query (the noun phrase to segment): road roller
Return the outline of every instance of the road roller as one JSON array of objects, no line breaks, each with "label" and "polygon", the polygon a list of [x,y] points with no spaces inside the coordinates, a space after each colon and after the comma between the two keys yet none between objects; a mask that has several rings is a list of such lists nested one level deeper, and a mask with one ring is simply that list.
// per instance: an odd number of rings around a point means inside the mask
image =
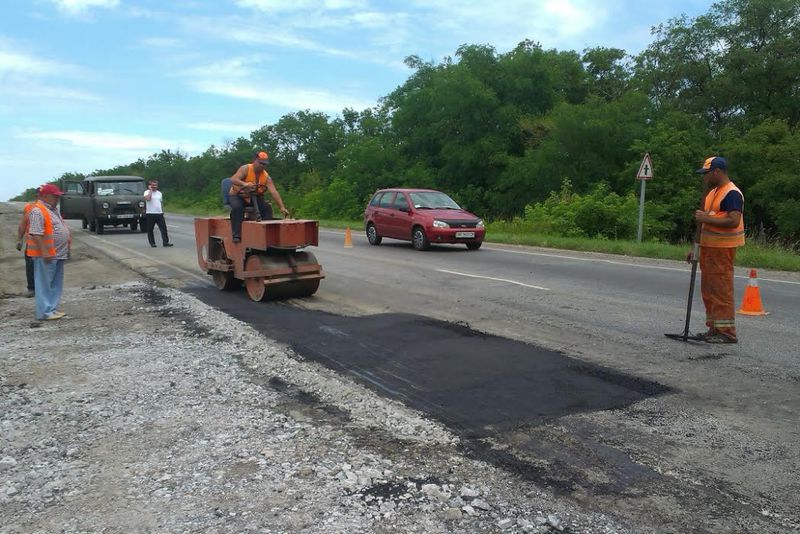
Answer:
[{"label": "road roller", "polygon": [[217,288],[224,291],[238,289],[243,283],[250,299],[254,301],[275,300],[291,298],[308,297],[315,293],[325,275],[315,256],[304,249],[311,246],[318,246],[319,232],[319,221],[290,219],[278,220],[243,220],[241,241],[234,244],[230,217],[219,217],[194,218],[198,262],[201,269],[210,274]]}]

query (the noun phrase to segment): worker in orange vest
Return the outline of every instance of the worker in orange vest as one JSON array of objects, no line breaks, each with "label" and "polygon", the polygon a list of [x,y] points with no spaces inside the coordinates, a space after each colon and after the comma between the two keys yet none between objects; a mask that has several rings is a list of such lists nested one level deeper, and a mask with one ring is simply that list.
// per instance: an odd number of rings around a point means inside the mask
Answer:
[{"label": "worker in orange vest", "polygon": [[709,343],[738,343],[735,322],[734,291],[734,262],[737,248],[745,245],[745,234],[743,217],[744,199],[743,194],[729,178],[727,161],[721,157],[711,157],[706,159],[703,166],[697,173],[703,174],[707,186],[711,189],[705,197],[704,209],[695,211],[695,220],[701,225],[700,245],[701,291],[707,314],[706,324],[710,330],[699,336]]},{"label": "worker in orange vest", "polygon": [[241,241],[241,227],[244,217],[245,207],[255,202],[260,218],[268,220],[273,218],[272,206],[264,201],[264,195],[268,191],[284,216],[288,216],[289,212],[285,207],[280,195],[266,169],[269,163],[269,157],[266,151],[260,151],[255,154],[252,163],[241,166],[231,178],[232,185],[230,190],[229,203],[231,207],[231,218],[233,241],[237,243]]},{"label": "worker in orange vest", "polygon": [[71,235],[57,208],[59,197],[63,194],[57,186],[50,184],[40,187],[40,197],[28,214],[28,224],[27,255],[32,258],[34,265],[36,317],[39,320],[58,320],[66,315],[58,310],[63,290],[64,264],[69,257],[71,242]]},{"label": "worker in orange vest", "polygon": [[[24,253],[25,258],[26,274],[27,296],[30,297],[34,296],[35,286],[33,260],[27,253],[27,248],[23,251],[23,241],[27,241],[27,236],[29,223],[28,214],[38,200],[34,200],[25,204],[22,215],[19,222],[17,232],[17,240],[16,249]],[[37,187],[35,191],[37,197],[38,197],[40,189]]]}]

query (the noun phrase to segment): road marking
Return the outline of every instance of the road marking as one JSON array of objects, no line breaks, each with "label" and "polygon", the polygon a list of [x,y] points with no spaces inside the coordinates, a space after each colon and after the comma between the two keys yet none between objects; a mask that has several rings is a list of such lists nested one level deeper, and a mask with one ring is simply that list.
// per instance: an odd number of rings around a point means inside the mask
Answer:
[{"label": "road marking", "polygon": [[[589,262],[598,262],[622,266],[662,270],[681,272],[689,273],[689,269],[685,268],[671,267],[625,262],[607,259],[593,258],[586,258],[557,254],[512,250],[508,249],[491,247],[484,247],[485,250],[515,254],[549,257],[561,259]],[[758,279],[762,281],[794,285],[800,285],[800,282],[772,279],[759,277]],[[744,279],[749,279],[749,276],[740,275],[736,275],[735,278]]]},{"label": "road marking", "polygon": [[205,283],[210,283],[209,279],[182,268],[157,259],[135,250],[117,244],[102,238],[89,234],[85,234],[85,236],[102,242],[129,253],[133,254],[164,267],[178,271],[188,276],[192,277]]},{"label": "road marking", "polygon": [[483,279],[501,282],[544,291],[550,291],[550,289],[545,287],[528,284],[518,281],[500,278],[465,273],[443,269],[435,269],[438,272],[472,278]]}]

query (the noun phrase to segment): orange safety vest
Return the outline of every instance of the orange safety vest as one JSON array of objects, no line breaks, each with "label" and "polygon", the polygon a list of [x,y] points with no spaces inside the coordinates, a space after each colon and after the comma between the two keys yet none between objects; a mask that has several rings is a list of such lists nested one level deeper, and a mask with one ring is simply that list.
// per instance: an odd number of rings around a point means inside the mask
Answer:
[{"label": "orange safety vest", "polygon": [[[30,210],[27,210],[28,214],[35,208],[39,209],[43,216],[44,222],[44,231],[41,242],[44,249],[48,251],[48,256],[52,257],[56,256],[56,252],[54,234],[52,220],[49,209],[43,204],[38,201],[32,205]],[[43,257],[43,251],[39,247],[36,241],[28,233],[26,245],[26,255],[30,257]]]},{"label": "orange safety vest", "polygon": [[[721,248],[732,248],[744,246],[745,242],[745,233],[743,216],[737,227],[733,228],[716,226],[707,222],[702,225],[700,245],[704,247]],[[736,191],[743,195],[733,182],[728,183],[709,192],[705,199],[705,210],[709,216],[720,218],[727,216],[727,212],[721,211],[721,203],[730,191]]]},{"label": "orange safety vest", "polygon": [[[270,180],[268,173],[264,170],[256,177],[252,164],[247,164],[247,174],[244,180],[247,183],[256,184],[256,189],[255,194],[258,196],[263,196],[267,190],[267,187]],[[236,184],[232,185],[229,193],[232,195],[240,195],[242,187]],[[242,194],[242,196],[249,197],[249,195]]]}]

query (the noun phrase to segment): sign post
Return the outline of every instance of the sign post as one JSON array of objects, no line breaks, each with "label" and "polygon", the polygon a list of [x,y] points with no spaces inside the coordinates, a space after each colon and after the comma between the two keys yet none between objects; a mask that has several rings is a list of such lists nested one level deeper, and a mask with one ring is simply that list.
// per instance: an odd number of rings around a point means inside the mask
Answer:
[{"label": "sign post", "polygon": [[641,183],[640,200],[638,226],[637,238],[637,242],[641,243],[643,235],[643,226],[644,214],[645,198],[646,182],[653,178],[653,167],[651,157],[649,153],[646,153],[641,164],[636,177]]}]

